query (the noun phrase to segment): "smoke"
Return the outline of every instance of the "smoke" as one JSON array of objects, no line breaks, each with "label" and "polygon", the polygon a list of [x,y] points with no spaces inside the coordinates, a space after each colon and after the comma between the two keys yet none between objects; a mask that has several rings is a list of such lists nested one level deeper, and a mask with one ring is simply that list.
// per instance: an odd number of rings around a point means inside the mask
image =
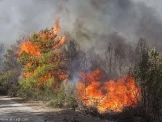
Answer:
[{"label": "smoke", "polygon": [[56,10],[59,10],[56,0],[51,3],[51,0],[42,1],[34,0],[20,1],[22,0],[11,0],[13,1],[7,0],[1,0],[0,3],[0,43],[4,43],[7,48],[12,44],[13,44],[18,40],[27,35],[35,31],[39,31],[41,29],[52,26],[57,15]]},{"label": "smoke", "polygon": [[[25,36],[34,31],[38,31],[44,28],[53,26],[54,21],[57,17],[61,17],[61,25],[65,33],[69,34],[72,38],[78,42],[84,50],[91,48],[93,46],[99,52],[105,49],[110,42],[114,44],[119,42],[121,43],[132,44],[136,43],[139,38],[143,38],[147,39],[149,43],[159,49],[162,45],[162,22],[159,12],[158,14],[159,9],[154,8],[153,3],[149,4],[145,2],[147,0],[137,0],[141,2],[137,2],[136,0],[29,0],[25,1],[19,0],[1,0],[0,3],[0,43],[3,43],[8,46],[12,44],[17,40],[24,36]],[[160,4],[160,1],[156,1]]]},{"label": "smoke", "polygon": [[[162,40],[161,42],[162,36],[161,37],[162,29],[162,22],[160,17],[155,9],[145,5],[144,3],[140,2],[136,2],[129,0],[99,0],[101,1],[95,0],[88,0],[77,1],[69,0],[67,3],[69,6],[68,12],[69,16],[68,25],[73,25],[73,28],[70,35],[81,44],[85,51],[85,49],[87,49],[92,46],[96,47],[98,50],[105,49],[110,42],[115,44],[120,42],[127,43],[131,43],[132,45],[137,42],[139,38],[144,38],[148,41],[151,46],[156,46],[159,50],[162,45]],[[65,20],[66,22],[66,19],[62,19]],[[75,19],[72,21],[70,20]],[[68,27],[67,32],[69,29]]]}]

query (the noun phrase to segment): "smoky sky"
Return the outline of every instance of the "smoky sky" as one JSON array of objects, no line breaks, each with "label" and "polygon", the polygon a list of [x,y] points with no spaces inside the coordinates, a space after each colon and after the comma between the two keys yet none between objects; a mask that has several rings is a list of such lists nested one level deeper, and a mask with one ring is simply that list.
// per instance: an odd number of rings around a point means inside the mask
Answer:
[{"label": "smoky sky", "polygon": [[162,2],[159,0],[153,2],[148,0],[28,0],[24,1],[20,0],[0,0],[0,43],[4,43],[6,47],[8,47],[22,37],[27,35],[32,32],[48,27],[52,27],[55,19],[59,17],[61,18],[61,25],[63,32],[68,34],[76,41],[80,44],[83,49],[88,49],[92,46],[96,47],[98,51],[105,48],[109,42],[114,43],[120,42],[121,43],[136,43],[139,38],[146,38],[151,45],[157,47],[159,50],[162,45],[162,16],[159,14],[162,9]]}]

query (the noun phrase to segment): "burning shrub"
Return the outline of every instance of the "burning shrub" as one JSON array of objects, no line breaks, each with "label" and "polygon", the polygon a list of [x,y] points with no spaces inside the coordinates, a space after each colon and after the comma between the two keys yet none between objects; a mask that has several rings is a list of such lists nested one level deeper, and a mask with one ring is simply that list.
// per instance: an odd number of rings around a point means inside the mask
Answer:
[{"label": "burning shrub", "polygon": [[78,83],[77,87],[78,93],[78,97],[82,102],[84,105],[97,108],[97,110],[101,113],[103,113],[107,111],[121,112],[125,107],[133,106],[137,105],[139,100],[140,100],[140,88],[141,87],[137,86],[135,78],[128,75],[123,77],[124,78],[119,79],[116,81],[111,80],[106,82],[102,82],[102,75],[100,70],[96,70],[91,72],[81,74],[81,82]]}]

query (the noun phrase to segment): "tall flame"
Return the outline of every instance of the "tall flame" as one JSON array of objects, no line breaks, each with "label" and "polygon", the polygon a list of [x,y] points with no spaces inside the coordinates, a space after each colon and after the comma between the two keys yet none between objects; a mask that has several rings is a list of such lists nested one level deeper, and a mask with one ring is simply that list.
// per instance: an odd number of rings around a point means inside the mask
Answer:
[{"label": "tall flame", "polygon": [[106,82],[101,82],[102,75],[100,70],[95,70],[95,71],[88,73],[82,73],[81,76],[82,81],[78,83],[77,88],[78,93],[78,97],[82,102],[84,105],[92,107],[96,107],[100,113],[103,113],[109,110],[116,112],[120,112],[126,107],[133,106],[137,104],[140,98],[140,87],[138,87],[136,83],[135,78],[127,75],[122,78],[121,78],[116,81],[111,80]]},{"label": "tall flame", "polygon": [[58,18],[55,22],[53,31],[54,35],[57,35],[60,31],[60,27],[59,22],[60,24],[60,19]]}]

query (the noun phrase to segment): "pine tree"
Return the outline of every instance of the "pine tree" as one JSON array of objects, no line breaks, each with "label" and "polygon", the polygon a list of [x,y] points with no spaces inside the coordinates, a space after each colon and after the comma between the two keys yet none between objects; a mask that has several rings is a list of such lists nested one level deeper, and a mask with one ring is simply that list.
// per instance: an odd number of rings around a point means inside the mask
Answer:
[{"label": "pine tree", "polygon": [[21,45],[21,48],[19,52],[19,61],[23,66],[22,73],[21,86],[27,88],[33,88],[37,91],[43,91],[47,89],[45,88],[52,88],[53,90],[60,87],[61,83],[67,76],[65,64],[65,58],[62,52],[61,48],[64,43],[65,43],[66,37],[61,35],[60,33],[59,20],[56,20],[54,28],[48,29],[43,30],[37,33],[32,34],[31,36],[25,39]]}]

